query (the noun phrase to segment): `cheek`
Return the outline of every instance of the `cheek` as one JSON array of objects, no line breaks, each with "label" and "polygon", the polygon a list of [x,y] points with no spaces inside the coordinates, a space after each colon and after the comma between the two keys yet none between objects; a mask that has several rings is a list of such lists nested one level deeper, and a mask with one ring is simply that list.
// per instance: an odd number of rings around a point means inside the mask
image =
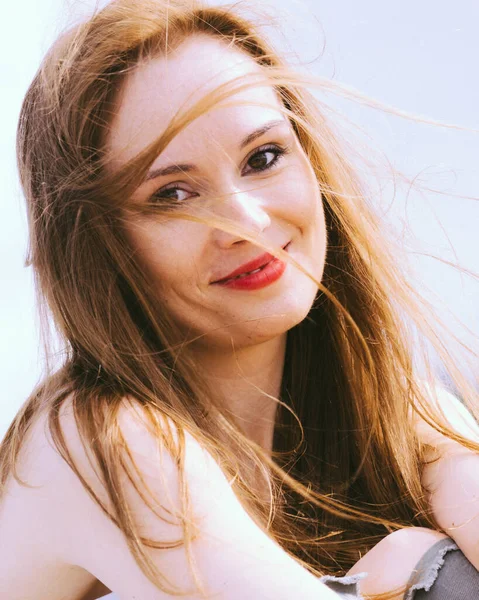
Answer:
[{"label": "cheek", "polygon": [[129,228],[127,235],[138,261],[152,280],[166,289],[177,284],[185,279],[195,268],[195,257],[197,250],[195,243],[196,239],[191,231],[184,231],[188,224],[173,221],[161,224],[149,222],[136,223]]},{"label": "cheek", "polygon": [[323,207],[319,185],[311,169],[299,164],[297,168],[288,169],[282,185],[278,192],[281,198],[281,207],[283,214],[291,223],[295,225],[305,233],[312,231],[321,231],[325,229]]}]

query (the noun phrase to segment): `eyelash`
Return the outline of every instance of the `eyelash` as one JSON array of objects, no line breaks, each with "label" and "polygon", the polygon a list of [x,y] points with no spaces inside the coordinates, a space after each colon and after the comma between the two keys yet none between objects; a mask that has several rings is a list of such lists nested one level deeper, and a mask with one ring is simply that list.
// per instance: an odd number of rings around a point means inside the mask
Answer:
[{"label": "eyelash", "polygon": [[[252,173],[262,173],[271,169],[277,165],[285,155],[289,153],[289,149],[278,144],[269,144],[258,148],[248,157],[246,165],[255,157],[269,153],[267,152],[274,154],[273,159],[263,168],[252,170]],[[150,197],[150,201],[167,200],[171,200],[179,204],[186,201],[176,200],[174,198],[162,197],[160,194],[171,191],[182,191],[190,193],[186,190],[184,190],[180,185],[170,184],[158,190]]]},{"label": "eyelash", "polygon": [[254,172],[264,172],[268,170],[277,165],[277,163],[290,151],[285,147],[281,146],[277,144],[269,144],[256,149],[250,157],[248,157],[247,163],[256,156],[270,152],[274,154],[273,160],[264,168],[255,170]]}]

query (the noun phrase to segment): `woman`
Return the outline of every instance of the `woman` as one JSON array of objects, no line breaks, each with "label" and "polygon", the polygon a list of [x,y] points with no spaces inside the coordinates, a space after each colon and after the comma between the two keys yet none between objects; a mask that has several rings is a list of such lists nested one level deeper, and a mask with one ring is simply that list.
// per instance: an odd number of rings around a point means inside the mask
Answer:
[{"label": "woman", "polygon": [[[171,3],[118,0],[61,38],[47,55],[25,98],[19,125],[18,158],[30,218],[31,256],[41,298],[50,311],[68,350],[61,365],[40,384],[17,416],[2,443],[1,588],[7,598],[94,598],[111,589],[122,598],[158,599],[181,593],[190,598],[334,598],[362,593],[438,597],[440,575],[450,582],[451,556],[466,570],[461,594],[476,588],[479,559],[475,540],[478,481],[473,479],[479,445],[473,417],[450,396],[420,382],[413,366],[410,338],[402,317],[404,311],[420,325],[423,319],[380,231],[380,226],[343,152],[297,76],[289,72],[249,23],[230,9],[214,9],[188,2]],[[472,391],[463,387],[472,412],[477,404]],[[456,505],[446,498],[455,484]]]}]

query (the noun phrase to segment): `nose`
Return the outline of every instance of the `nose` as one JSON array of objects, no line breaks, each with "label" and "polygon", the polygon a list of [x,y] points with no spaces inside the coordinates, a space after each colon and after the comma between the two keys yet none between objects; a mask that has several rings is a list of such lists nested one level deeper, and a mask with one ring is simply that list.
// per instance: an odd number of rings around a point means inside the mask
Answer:
[{"label": "nose", "polygon": [[[252,235],[262,234],[271,224],[271,219],[264,201],[253,191],[236,190],[229,193],[224,197],[217,200],[214,210],[217,215],[223,218],[230,220],[234,223],[245,229]],[[223,248],[227,248],[237,243],[246,240],[240,235],[227,232],[217,228],[213,232],[214,241]]]}]

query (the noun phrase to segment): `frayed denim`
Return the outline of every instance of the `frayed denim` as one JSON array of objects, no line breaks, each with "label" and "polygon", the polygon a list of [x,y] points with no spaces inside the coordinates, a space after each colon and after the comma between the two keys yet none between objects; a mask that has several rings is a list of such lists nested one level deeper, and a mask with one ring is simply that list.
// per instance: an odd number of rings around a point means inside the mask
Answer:
[{"label": "frayed denim", "polygon": [[[416,565],[407,584],[403,600],[479,600],[479,573],[450,538],[440,540],[427,551]],[[360,580],[368,575],[364,573],[352,576],[340,577],[325,576],[320,580],[338,594],[338,600],[363,600],[359,587]]]}]

